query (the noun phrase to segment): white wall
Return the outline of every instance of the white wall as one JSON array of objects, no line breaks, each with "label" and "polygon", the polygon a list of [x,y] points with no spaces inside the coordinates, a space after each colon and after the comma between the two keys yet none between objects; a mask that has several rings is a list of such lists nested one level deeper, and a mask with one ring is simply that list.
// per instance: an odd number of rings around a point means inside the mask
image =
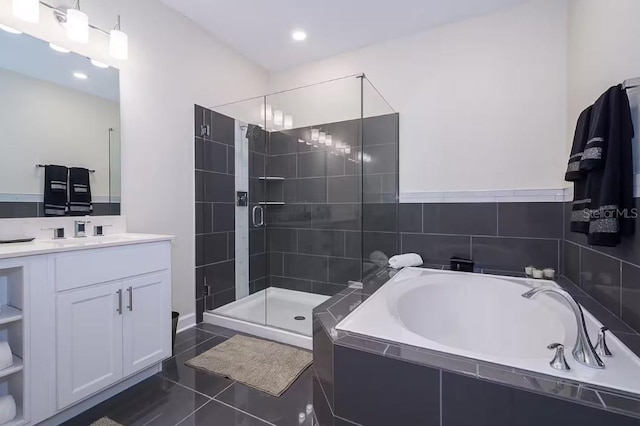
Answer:
[{"label": "white wall", "polygon": [[[591,104],[609,87],[621,83],[624,79],[640,77],[640,2],[633,0],[602,1],[598,0],[570,0],[568,10],[568,124],[567,153],[569,151],[577,119],[581,111]],[[640,89],[636,88],[628,91],[633,114],[636,137],[634,144],[635,149],[640,133]],[[636,171],[638,171],[638,148],[636,151]]]},{"label": "white wall", "polygon": [[[34,195],[33,200],[41,199],[44,181],[44,170],[36,168],[35,164],[57,164],[90,168],[96,171],[91,177],[92,195],[96,201],[107,201],[109,194],[109,155],[108,128],[120,128],[120,110],[118,104],[99,97],[13,72],[0,69],[0,85],[2,93],[0,100],[0,129],[3,159],[0,163],[0,194]],[[112,175],[120,174],[120,158],[112,166]]]},{"label": "white wall", "polygon": [[566,2],[562,0],[532,0],[524,4],[485,16],[446,26],[425,33],[388,42],[271,75],[271,89],[276,90],[303,85],[360,72],[364,72],[400,114],[400,192],[517,189],[550,189],[563,187],[563,172],[566,161]]},{"label": "white wall", "polygon": [[[193,103],[211,106],[264,93],[267,85],[267,73],[241,57],[186,19],[155,0],[114,0],[110,1],[86,1],[81,4],[93,23],[105,29],[111,28],[118,13],[122,15],[122,24],[130,39],[130,60],[120,64],[121,70],[122,152],[122,203],[130,231],[172,234],[177,236],[173,246],[173,308],[186,316],[194,311],[194,278],[195,251],[194,246]],[[0,22],[16,27],[45,40],[56,42],[82,54],[113,64],[108,55],[108,39],[92,31],[90,45],[84,46],[68,42],[61,27],[42,9],[42,22],[38,25],[17,22],[11,15],[9,0],[0,0]]]}]

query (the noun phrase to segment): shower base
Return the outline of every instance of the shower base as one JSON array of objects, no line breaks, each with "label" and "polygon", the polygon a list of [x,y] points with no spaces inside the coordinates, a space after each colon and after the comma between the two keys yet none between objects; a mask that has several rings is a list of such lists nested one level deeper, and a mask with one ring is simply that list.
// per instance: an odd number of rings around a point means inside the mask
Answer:
[{"label": "shower base", "polygon": [[204,322],[224,327],[311,350],[312,346],[312,309],[330,298],[326,296],[278,288],[268,288],[221,307],[204,313]]}]

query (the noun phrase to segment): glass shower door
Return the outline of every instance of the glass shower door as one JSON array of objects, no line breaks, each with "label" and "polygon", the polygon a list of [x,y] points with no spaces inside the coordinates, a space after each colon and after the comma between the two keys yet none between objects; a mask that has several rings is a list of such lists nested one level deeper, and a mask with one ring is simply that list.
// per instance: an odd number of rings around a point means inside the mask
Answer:
[{"label": "glass shower door", "polygon": [[[212,227],[215,232],[218,221],[229,221],[229,215],[233,216],[233,232],[228,233],[227,248],[228,258],[234,262],[226,262],[224,268],[214,264],[205,268],[206,284],[211,295],[207,308],[209,312],[234,319],[265,325],[266,276],[266,212],[263,203],[265,191],[265,156],[268,137],[268,133],[264,130],[266,118],[264,107],[265,103],[264,96],[214,108],[211,122],[213,143],[217,137],[227,140],[226,154],[221,150],[208,154],[211,162],[226,164],[228,178],[222,186],[215,182],[221,177],[213,176],[211,191],[215,193],[224,193],[225,208],[224,212],[215,201],[212,205]],[[228,210],[227,197],[232,197],[233,208]],[[221,286],[225,286],[224,295],[221,291]]]},{"label": "glass shower door", "polygon": [[360,170],[356,163],[356,156],[360,148],[361,82],[355,75],[345,78],[269,95],[266,99],[267,108],[273,111],[273,119],[267,126],[270,136],[267,146],[266,166],[267,178],[267,217],[269,294],[266,303],[266,321],[268,325],[308,336],[312,335],[312,312],[313,308],[347,287],[350,281],[359,281],[361,276],[361,204],[362,182]]}]

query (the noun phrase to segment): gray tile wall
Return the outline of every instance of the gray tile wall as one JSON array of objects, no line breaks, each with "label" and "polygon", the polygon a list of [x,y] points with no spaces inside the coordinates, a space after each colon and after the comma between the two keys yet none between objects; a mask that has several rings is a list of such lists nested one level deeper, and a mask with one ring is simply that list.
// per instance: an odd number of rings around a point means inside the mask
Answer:
[{"label": "gray tile wall", "polygon": [[[640,235],[638,230],[633,237],[623,238],[622,244],[616,247],[605,247],[589,246],[585,235],[570,232],[569,228],[571,209],[571,203],[564,203],[565,238],[563,248],[564,272],[567,278],[579,286],[608,310],[612,316],[623,321],[618,321],[621,325],[616,335],[631,348],[640,348],[640,310]],[[636,198],[636,208],[640,208],[640,199]]]},{"label": "gray tile wall", "polygon": [[561,272],[561,251],[563,235],[562,203],[429,203],[427,204],[399,204],[400,243],[402,253],[413,252],[419,253],[427,264],[440,265],[448,265],[451,257],[455,256],[474,259],[477,268],[495,271],[522,272],[526,266],[534,265],[540,268],[550,267]]},{"label": "gray tile wall", "polygon": [[[234,175],[235,157],[235,124],[233,119],[196,105],[195,110],[194,148],[195,152],[195,215],[196,280],[195,284],[196,310],[196,323],[202,322],[204,310],[216,308],[235,300],[235,179]],[[209,134],[202,135],[201,128],[202,124],[210,126]]]},{"label": "gray tile wall", "polygon": [[[331,134],[334,141],[339,140],[353,148],[350,155],[334,155],[325,146],[316,147],[298,141],[311,141],[310,128],[305,128],[271,133],[268,144],[265,173],[270,176],[284,177],[285,181],[273,181],[266,184],[268,201],[283,201],[285,206],[269,206],[267,216],[269,285],[301,291],[332,295],[347,286],[349,280],[360,280],[362,273],[362,256],[368,259],[373,252],[382,251],[389,257],[397,252],[397,211],[396,200],[398,176],[397,159],[397,129],[398,115],[383,116],[314,126]],[[355,162],[361,142],[364,147],[361,151],[372,160],[363,164]]]},{"label": "gray tile wall", "polygon": [[[24,218],[45,217],[43,203],[35,202],[0,202],[0,219],[11,218]],[[120,215],[121,207],[120,203],[93,203],[93,211],[90,216],[103,216]]]}]

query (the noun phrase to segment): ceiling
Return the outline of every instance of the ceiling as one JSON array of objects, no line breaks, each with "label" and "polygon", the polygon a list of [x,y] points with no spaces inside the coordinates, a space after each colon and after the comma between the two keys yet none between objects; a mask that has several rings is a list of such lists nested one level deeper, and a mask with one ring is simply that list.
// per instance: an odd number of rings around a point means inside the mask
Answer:
[{"label": "ceiling", "polygon": [[[111,67],[107,69],[95,67],[87,57],[73,53],[62,53],[52,50],[46,42],[26,34],[11,34],[0,30],[0,69],[4,69],[86,93],[115,102],[119,102],[119,71]],[[87,80],[79,80],[73,76],[73,72],[82,72],[89,76]]]},{"label": "ceiling", "polygon": [[[427,30],[437,26],[484,14],[520,3],[525,0],[298,0],[161,0],[167,5],[186,16],[241,53],[249,59],[269,70],[279,70],[328,57],[376,43]],[[307,41],[299,42],[292,41],[291,32],[295,29],[302,29],[308,33]]]}]

